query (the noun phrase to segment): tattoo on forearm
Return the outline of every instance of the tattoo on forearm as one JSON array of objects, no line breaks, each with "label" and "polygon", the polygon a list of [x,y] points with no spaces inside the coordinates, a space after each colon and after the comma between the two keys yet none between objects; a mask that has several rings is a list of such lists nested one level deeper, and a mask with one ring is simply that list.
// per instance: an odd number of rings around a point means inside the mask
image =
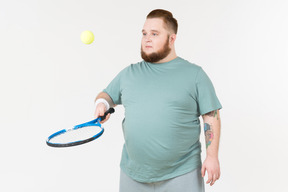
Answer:
[{"label": "tattoo on forearm", "polygon": [[208,148],[211,144],[214,137],[214,132],[213,134],[212,126],[210,124],[206,123],[204,125],[205,138],[206,144],[206,148]]},{"label": "tattoo on forearm", "polygon": [[218,119],[218,114],[217,110],[213,111],[212,111],[206,114],[207,115],[210,117],[217,117],[217,121]]}]

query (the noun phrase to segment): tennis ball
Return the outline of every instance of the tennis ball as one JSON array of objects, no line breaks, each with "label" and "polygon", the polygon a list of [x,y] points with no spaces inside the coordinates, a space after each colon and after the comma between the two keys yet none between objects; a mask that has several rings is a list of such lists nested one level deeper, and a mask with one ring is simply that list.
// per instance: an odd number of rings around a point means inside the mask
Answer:
[{"label": "tennis ball", "polygon": [[83,31],[81,34],[81,41],[85,44],[91,44],[94,40],[94,34],[90,31]]}]

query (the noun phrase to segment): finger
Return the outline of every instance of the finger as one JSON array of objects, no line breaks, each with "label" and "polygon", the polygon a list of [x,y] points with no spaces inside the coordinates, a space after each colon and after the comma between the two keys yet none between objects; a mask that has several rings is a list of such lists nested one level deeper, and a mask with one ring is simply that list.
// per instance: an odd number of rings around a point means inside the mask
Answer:
[{"label": "finger", "polygon": [[98,116],[97,112],[95,110],[94,115],[95,120]]},{"label": "finger", "polygon": [[202,177],[206,176],[205,175],[205,170],[206,172],[205,167],[206,166],[202,166],[201,171]]},{"label": "finger", "polygon": [[97,115],[102,116],[104,115],[106,108],[104,104],[103,103],[99,103],[96,107],[96,110],[95,110],[97,114]]},{"label": "finger", "polygon": [[102,115],[101,114],[101,112],[102,114],[101,109],[97,108],[95,110],[94,117],[97,118]]},{"label": "finger", "polygon": [[210,185],[211,186],[215,183],[216,179],[216,175],[213,175]]},{"label": "finger", "polygon": [[206,183],[207,184],[211,183],[213,179],[213,177],[211,173],[209,171],[208,174],[208,179]]},{"label": "finger", "polygon": [[218,174],[216,174],[213,176],[213,180],[211,184],[210,183],[211,186],[215,184],[215,183],[219,178]]},{"label": "finger", "polygon": [[111,114],[107,114],[105,119],[103,119],[100,123],[102,124],[106,122],[110,117]]},{"label": "finger", "polygon": [[220,178],[220,174],[221,175],[220,171],[218,171],[214,173],[216,181],[217,180],[221,179]]},{"label": "finger", "polygon": [[99,115],[100,116],[104,116],[105,112],[105,109],[104,108],[100,108]]},{"label": "finger", "polygon": [[99,114],[99,111],[97,107],[96,108],[94,112],[94,117],[95,119],[98,118]]}]

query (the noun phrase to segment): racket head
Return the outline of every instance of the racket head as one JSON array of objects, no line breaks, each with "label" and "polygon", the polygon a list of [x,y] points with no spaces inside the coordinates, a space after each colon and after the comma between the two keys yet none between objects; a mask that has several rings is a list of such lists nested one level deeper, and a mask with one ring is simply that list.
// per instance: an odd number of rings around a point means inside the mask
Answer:
[{"label": "racket head", "polygon": [[104,129],[98,121],[96,124],[88,123],[90,122],[83,124],[75,126],[73,128],[61,130],[49,136],[46,142],[48,146],[55,147],[68,147],[75,146],[90,142],[98,138],[104,133]]},{"label": "racket head", "polygon": [[99,117],[98,118],[88,122],[74,126],[73,128],[67,129],[63,129],[50,135],[46,141],[46,145],[53,147],[68,147],[75,146],[90,142],[98,138],[104,133],[104,129],[101,124],[100,122],[106,118],[106,117],[109,113],[111,114],[115,112],[114,108],[111,108],[106,111],[104,115]]}]

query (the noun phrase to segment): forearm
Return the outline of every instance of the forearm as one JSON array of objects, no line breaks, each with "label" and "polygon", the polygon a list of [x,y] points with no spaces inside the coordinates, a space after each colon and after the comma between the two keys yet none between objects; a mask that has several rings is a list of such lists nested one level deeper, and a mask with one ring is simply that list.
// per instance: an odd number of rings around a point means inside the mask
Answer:
[{"label": "forearm", "polygon": [[104,92],[100,92],[95,99],[95,103],[96,101],[96,100],[101,98],[104,99],[109,103],[110,107],[115,107],[116,106],[111,98],[108,94]]},{"label": "forearm", "polygon": [[213,111],[204,115],[203,118],[204,125],[204,129],[206,145],[206,149],[207,157],[209,157],[218,158],[219,144],[220,138],[220,134],[221,124],[219,110],[215,111]]},{"label": "forearm", "polygon": [[206,144],[206,154],[207,152],[206,158],[202,165],[201,172],[203,178],[205,175],[206,170],[208,174],[208,180],[207,178],[206,184],[210,183],[211,187],[220,177],[221,172],[220,171],[220,165],[218,157],[219,144],[220,136],[220,117],[219,110],[216,110],[203,115],[204,129]]}]

